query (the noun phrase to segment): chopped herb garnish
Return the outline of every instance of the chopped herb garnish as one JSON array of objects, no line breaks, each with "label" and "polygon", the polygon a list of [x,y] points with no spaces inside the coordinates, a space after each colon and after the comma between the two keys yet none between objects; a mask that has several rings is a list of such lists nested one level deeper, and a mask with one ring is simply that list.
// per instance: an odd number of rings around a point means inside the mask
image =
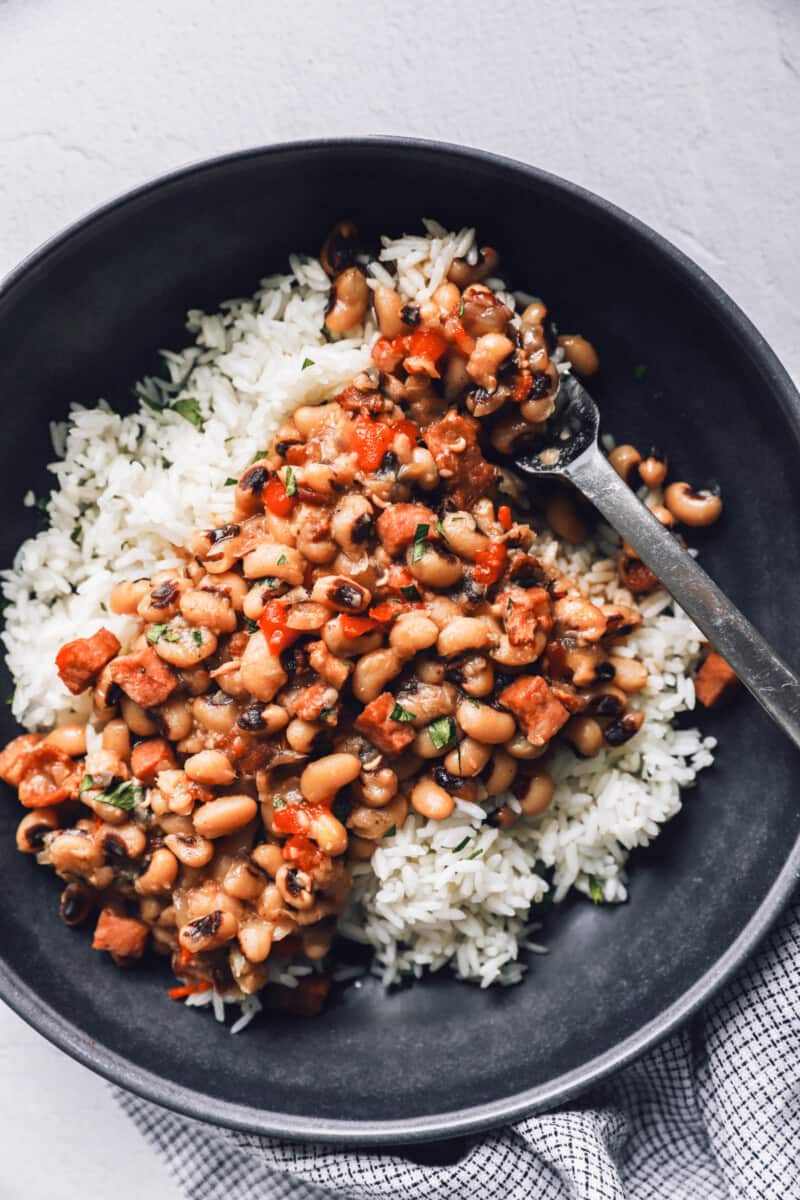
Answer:
[{"label": "chopped herb garnish", "polygon": [[396,825],[393,824],[386,832],[383,837],[385,838],[395,837],[397,831],[396,829]]},{"label": "chopped herb garnish", "polygon": [[228,477],[225,481],[224,487],[234,486],[237,484],[238,480],[234,477]]},{"label": "chopped herb garnish", "polygon": [[104,602],[100,602],[100,607],[102,612],[107,613],[108,611],[106,604]]},{"label": "chopped herb garnish", "polygon": [[412,564],[421,560],[424,556],[426,552],[426,544],[425,540],[429,532],[429,524],[418,524],[416,528],[414,536],[411,560]]},{"label": "chopped herb garnish", "polygon": [[287,466],[285,480],[285,489],[287,496],[292,496],[296,494],[297,490],[297,485],[294,473],[291,466]]},{"label": "chopped herb garnish", "polygon": [[647,364],[641,364],[636,365],[633,373],[634,377],[637,381],[641,381],[645,376],[647,372]]},{"label": "chopped herb garnish", "polygon": [[101,793],[99,799],[103,802],[124,811],[131,811],[142,796],[143,787],[129,780],[120,783],[112,790]]},{"label": "chopped herb garnish", "polygon": [[311,366],[315,365],[314,360],[310,359],[311,358],[306,357],[302,364],[301,370],[304,370]]},{"label": "chopped herb garnish", "polygon": [[465,303],[462,298],[458,311],[458,317],[461,318],[464,314],[465,307]]},{"label": "chopped herb garnish", "polygon": [[202,428],[204,421],[200,411],[199,402],[193,397],[188,397],[177,400],[173,407],[173,410],[190,422],[196,428]]},{"label": "chopped herb garnish", "polygon": [[590,877],[588,887],[590,897],[594,904],[603,903],[605,899],[604,888],[602,883],[597,877]]},{"label": "chopped herb garnish", "polygon": [[477,699],[469,696],[465,696],[466,701],[475,707],[480,707],[480,701]]},{"label": "chopped herb garnish", "polygon": [[430,723],[427,728],[431,741],[436,749],[441,749],[448,745],[456,736],[456,725],[454,719],[449,716],[444,716]]},{"label": "chopped herb garnish", "polygon": [[273,810],[277,810],[281,809],[286,806],[286,801],[283,797],[279,796],[275,796],[272,800],[272,806]]},{"label": "chopped herb garnish", "polygon": [[277,560],[276,565],[283,565],[287,563],[287,558],[285,554],[281,554]]},{"label": "chopped herb garnish", "polygon": [[151,409],[159,411],[170,406],[170,401],[181,392],[198,364],[199,351],[183,375],[174,381],[153,376],[148,376],[134,386],[133,392],[136,397]]},{"label": "chopped herb garnish", "polygon": [[411,722],[416,719],[416,715],[411,711],[406,709],[396,701],[389,715],[391,720],[398,722],[405,723]]},{"label": "chopped herb garnish", "polygon": [[253,457],[248,465],[252,465],[260,459],[266,456],[267,451],[265,450],[258,450]]},{"label": "chopped herb garnish", "polygon": [[201,647],[203,643],[203,636],[201,631],[197,630],[193,630],[192,635],[195,642],[198,647]]},{"label": "chopped herb garnish", "polygon": [[85,774],[82,780],[80,787],[79,794],[83,794],[85,792],[94,788],[95,784],[92,776],[88,774]]},{"label": "chopped herb garnish", "polygon": [[322,708],[319,714],[319,719],[323,721],[328,721],[329,718],[335,714],[335,708],[326,706]]},{"label": "chopped herb garnish", "polygon": [[146,639],[150,644],[154,645],[168,632],[168,625],[164,623],[160,624],[154,624],[147,630]]},{"label": "chopped herb garnish", "polygon": [[257,622],[249,618],[246,618],[246,622],[247,632],[252,635],[257,632],[259,628]]},{"label": "chopped herb garnish", "polygon": [[464,849],[464,847],[468,844],[470,840],[470,836],[467,836],[456,846],[453,848],[452,853],[457,853]]},{"label": "chopped herb garnish", "polygon": [[480,856],[484,853],[483,849],[477,849],[467,856],[467,861],[472,860]]},{"label": "chopped herb garnish", "polygon": [[400,589],[403,596],[410,601],[417,601],[421,599],[420,593],[414,584],[405,586]]},{"label": "chopped herb garnish", "polygon": [[7,697],[5,701],[6,705],[11,706],[13,705],[14,698],[14,694],[13,693]]},{"label": "chopped herb garnish", "polygon": [[436,520],[434,528],[441,536],[446,542],[450,542],[443,527],[441,520]]},{"label": "chopped herb garnish", "polygon": [[70,535],[70,539],[72,543],[77,545],[80,540],[82,530],[79,524],[74,527],[74,529]]}]

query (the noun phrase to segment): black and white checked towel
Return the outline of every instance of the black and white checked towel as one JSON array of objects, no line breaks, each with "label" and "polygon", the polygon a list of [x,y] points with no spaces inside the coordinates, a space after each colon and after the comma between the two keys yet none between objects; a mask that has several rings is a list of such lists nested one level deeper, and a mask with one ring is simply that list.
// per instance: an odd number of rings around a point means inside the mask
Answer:
[{"label": "black and white checked towel", "polygon": [[616,1076],[563,1109],[536,1116],[462,1144],[460,1157],[449,1165],[424,1165],[424,1151],[412,1155],[345,1152],[318,1145],[301,1146],[239,1133],[181,1118],[127,1093],[116,1091],[120,1104],[165,1159],[190,1200],[326,1200],[331,1197],[391,1200],[742,1200],[800,1200],[800,901],[798,897],[755,957],[709,1006],[688,1026]]}]

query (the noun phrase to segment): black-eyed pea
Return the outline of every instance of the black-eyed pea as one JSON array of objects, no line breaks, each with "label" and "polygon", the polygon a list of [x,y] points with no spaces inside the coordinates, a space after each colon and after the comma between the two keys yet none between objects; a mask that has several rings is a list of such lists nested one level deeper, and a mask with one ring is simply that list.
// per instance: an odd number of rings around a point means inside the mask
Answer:
[{"label": "black-eyed pea", "polygon": [[562,335],[557,338],[558,344],[562,349],[566,358],[578,374],[584,376],[592,376],[599,368],[599,359],[593,344],[581,335]]},{"label": "black-eyed pea", "polygon": [[497,332],[484,333],[477,339],[474,348],[467,362],[467,372],[477,385],[491,393],[495,391],[497,384],[497,374],[501,365],[515,351],[514,343],[504,334]]},{"label": "black-eyed pea", "polygon": [[322,723],[309,721],[296,717],[289,722],[286,728],[286,740],[291,749],[300,754],[308,754],[312,751],[315,740],[323,727]]},{"label": "black-eyed pea", "polygon": [[428,727],[424,727],[417,732],[414,742],[410,745],[414,754],[423,759],[431,759],[441,757],[446,753],[447,749],[446,745],[443,745],[440,740],[434,740]]},{"label": "black-eyed pea", "polygon": [[128,724],[124,719],[113,719],[107,723],[103,729],[101,737],[102,747],[107,750],[126,763],[130,763],[131,746],[130,731]]},{"label": "black-eyed pea", "polygon": [[[676,523],[675,517],[668,508],[661,504],[654,504],[649,506],[653,515],[660,523],[668,528],[673,528]],[[628,548],[628,543],[625,543],[626,551]]]},{"label": "black-eyed pea", "polygon": [[193,818],[195,830],[200,836],[213,840],[220,837],[227,836],[242,828],[255,818],[258,812],[258,805],[252,797],[245,795],[230,795],[214,799],[194,811]]},{"label": "black-eyed pea", "polygon": [[638,659],[611,655],[608,660],[614,668],[614,681],[624,692],[631,693],[639,692],[646,686],[648,678],[647,668]]},{"label": "black-eyed pea", "polygon": [[150,736],[158,732],[158,727],[156,723],[143,708],[124,694],[120,701],[120,710],[123,718],[130,731],[137,737],[145,737]]},{"label": "black-eyed pea", "polygon": [[211,841],[198,835],[183,833],[171,833],[166,836],[165,841],[166,846],[183,866],[195,869],[206,866],[214,856],[214,847]]},{"label": "black-eyed pea", "polygon": [[553,608],[553,613],[562,633],[591,642],[599,641],[607,632],[608,622],[601,608],[582,596],[569,596],[556,600]]},{"label": "black-eyed pea", "polygon": [[587,540],[588,534],[588,526],[572,496],[564,490],[558,490],[547,502],[544,514],[547,524],[558,537],[572,544],[579,544]]},{"label": "black-eyed pea", "polygon": [[451,815],[455,807],[455,802],[453,796],[438,784],[431,779],[424,777],[416,782],[411,793],[411,804],[415,811],[426,818],[434,820],[442,820]]},{"label": "black-eyed pea", "polygon": [[103,852],[87,831],[75,828],[58,832],[48,843],[47,848],[49,860],[58,874],[88,875],[95,869],[103,865]]},{"label": "black-eyed pea", "polygon": [[438,634],[437,648],[439,654],[447,658],[468,652],[479,651],[497,645],[500,637],[494,623],[481,617],[460,616],[447,624]]},{"label": "black-eyed pea", "polygon": [[346,332],[361,322],[365,316],[371,295],[364,272],[357,266],[351,266],[340,272],[334,279],[330,302],[325,315],[325,324],[330,331],[339,333]]},{"label": "black-eyed pea", "polygon": [[469,700],[464,700],[458,707],[456,711],[457,722],[465,734],[479,742],[494,745],[505,743],[513,737],[516,727],[514,719],[509,713],[501,712],[487,705]]},{"label": "black-eyed pea", "polygon": [[544,768],[536,768],[527,782],[524,792],[518,797],[522,813],[527,816],[536,816],[544,812],[549,806],[552,800],[554,792],[554,784],[552,778]]},{"label": "black-eyed pea", "polygon": [[168,739],[177,743],[188,737],[193,728],[193,716],[191,703],[185,696],[178,693],[171,696],[168,700],[153,711],[157,716]]},{"label": "black-eyed pea", "polygon": [[180,599],[180,611],[185,620],[194,626],[207,628],[217,634],[233,633],[237,625],[236,612],[227,591],[206,588],[192,589],[183,593]]},{"label": "black-eyed pea", "polygon": [[402,666],[402,657],[395,648],[384,648],[375,650],[361,657],[356,664],[352,674],[352,689],[355,696],[363,705],[373,700],[385,690],[388,683],[399,674]]},{"label": "black-eyed pea", "polygon": [[488,796],[495,796],[511,788],[518,771],[518,763],[516,759],[504,750],[496,750],[492,757],[491,768],[484,784]]},{"label": "black-eyed pea", "polygon": [[540,747],[534,746],[523,732],[518,730],[503,746],[504,751],[512,758],[523,761],[528,761],[536,759],[546,752],[547,745]]},{"label": "black-eyed pea", "polygon": [[400,829],[408,814],[408,800],[399,794],[387,805],[376,810],[365,805],[355,806],[347,819],[347,826],[359,839],[375,841],[379,840],[393,828]]},{"label": "black-eyed pea", "polygon": [[86,730],[84,725],[71,724],[61,726],[51,731],[43,740],[43,744],[55,747],[71,757],[78,757],[86,753]]},{"label": "black-eyed pea", "polygon": [[292,864],[285,863],[279,870],[276,876],[275,884],[285,904],[293,909],[304,910],[311,909],[315,902],[315,898],[311,879],[308,874]]},{"label": "black-eyed pea", "polygon": [[86,886],[77,881],[71,881],[63,891],[60,900],[60,914],[62,922],[72,927],[83,923],[89,915],[94,903],[93,894]]},{"label": "black-eyed pea", "polygon": [[395,771],[388,767],[381,767],[373,771],[362,771],[353,788],[359,802],[370,807],[378,808],[383,807],[393,799],[398,790],[398,779]]},{"label": "black-eyed pea", "polygon": [[664,491],[664,503],[678,521],[690,527],[703,527],[714,523],[722,514],[723,502],[717,490],[708,489],[695,491],[688,482],[676,482],[669,485]]},{"label": "black-eyed pea", "polygon": [[373,855],[377,847],[376,843],[377,842],[351,834],[349,839],[348,850],[349,857],[355,861],[368,861]]},{"label": "black-eyed pea", "polygon": [[245,858],[239,858],[233,862],[226,873],[222,882],[222,888],[229,895],[241,901],[253,901],[259,896],[265,887],[266,881],[264,874],[259,868]]},{"label": "black-eyed pea", "polygon": [[579,715],[572,717],[564,728],[563,732],[566,739],[581,757],[590,757],[598,753],[604,746],[603,728],[592,716]]},{"label": "black-eyed pea", "polygon": [[177,938],[182,948],[192,954],[210,951],[232,940],[238,932],[238,922],[235,916],[229,912],[218,909],[197,918],[182,927]]},{"label": "black-eyed pea", "polygon": [[457,746],[449,751],[444,760],[444,765],[449,774],[460,777],[470,777],[478,775],[484,768],[492,754],[491,747],[470,737],[465,737]]},{"label": "black-eyed pea", "polygon": [[108,860],[134,860],[140,857],[144,853],[147,846],[147,837],[142,827],[132,821],[128,821],[123,824],[117,825],[110,825],[104,824],[93,836]]},{"label": "black-eyed pea", "polygon": [[195,697],[192,702],[192,714],[197,723],[205,729],[215,733],[229,733],[237,722],[238,709],[233,698],[222,691],[217,691],[210,694]]},{"label": "black-eyed pea", "polygon": [[642,460],[641,455],[637,448],[629,444],[621,444],[613,449],[609,455],[609,463],[626,483],[632,483],[634,470],[638,467]]},{"label": "black-eyed pea", "polygon": [[263,634],[260,630],[250,636],[240,663],[239,671],[243,688],[256,699],[266,702],[271,701],[277,692],[287,681],[288,677],[282,666],[278,655],[273,654]]},{"label": "black-eyed pea", "polygon": [[335,796],[339,790],[357,778],[361,771],[361,760],[354,754],[336,753],[324,757],[308,765],[304,770],[300,779],[300,789],[305,800],[310,804],[317,805]]},{"label": "black-eyed pea", "polygon": [[416,548],[409,548],[407,555],[407,564],[412,576],[426,586],[433,588],[449,588],[461,581],[463,574],[463,564],[460,558],[446,550],[440,548],[433,543],[415,543],[415,547],[420,544],[424,549],[422,556],[415,558]]},{"label": "black-eyed pea", "polygon": [[346,851],[348,841],[347,832],[344,826],[332,812],[324,809],[314,814],[309,825],[309,835],[317,844],[322,852],[332,857],[337,857]]},{"label": "black-eyed pea", "polygon": [[203,575],[196,581],[200,589],[207,589],[227,594],[235,612],[241,612],[244,600],[248,593],[249,586],[246,580],[235,571],[210,575]]},{"label": "black-eyed pea", "polygon": [[252,963],[260,963],[266,960],[272,948],[273,928],[271,923],[257,918],[249,918],[239,928],[237,936],[240,949],[247,960]]},{"label": "black-eyed pea", "polygon": [[335,934],[335,927],[326,925],[305,927],[302,932],[302,949],[306,957],[313,961],[318,961],[324,958],[330,950]]},{"label": "black-eyed pea", "polygon": [[639,475],[644,485],[652,490],[661,486],[666,478],[668,467],[667,461],[651,450],[647,457],[639,464]]},{"label": "black-eyed pea", "polygon": [[172,666],[181,669],[191,668],[202,662],[215,653],[218,645],[217,635],[209,628],[189,626],[182,618],[176,618],[170,621],[166,631],[162,633],[154,643],[153,647],[160,658]]},{"label": "black-eyed pea", "polygon": [[165,846],[155,849],[144,871],[136,880],[134,886],[139,895],[157,895],[170,892],[177,877],[179,866],[178,861],[169,849]]},{"label": "black-eyed pea", "polygon": [[184,769],[187,777],[197,783],[210,787],[222,787],[232,783],[236,776],[236,772],[227,756],[219,750],[203,750],[187,759],[184,765]]},{"label": "black-eyed pea", "polygon": [[[256,910],[263,919],[270,922],[279,921],[284,908],[283,898],[275,883],[269,883],[264,888],[255,903]],[[281,862],[278,867],[279,871],[285,864],[281,855]]]},{"label": "black-eyed pea", "polygon": [[420,612],[412,611],[399,616],[392,627],[389,637],[390,645],[402,659],[412,658],[417,653],[434,645],[439,637],[439,629],[431,618]]},{"label": "black-eyed pea", "polygon": [[284,862],[280,846],[269,843],[262,843],[254,848],[251,853],[252,860],[258,867],[273,879]]},{"label": "black-eyed pea", "polygon": [[16,844],[18,851],[35,854],[42,850],[45,836],[59,828],[59,818],[55,809],[49,808],[40,808],[27,813],[20,822],[16,831]]},{"label": "black-eyed pea", "polygon": [[112,589],[109,598],[109,607],[111,612],[120,615],[133,615],[137,613],[139,605],[150,590],[150,580],[146,578],[130,581],[126,580],[119,583]]}]

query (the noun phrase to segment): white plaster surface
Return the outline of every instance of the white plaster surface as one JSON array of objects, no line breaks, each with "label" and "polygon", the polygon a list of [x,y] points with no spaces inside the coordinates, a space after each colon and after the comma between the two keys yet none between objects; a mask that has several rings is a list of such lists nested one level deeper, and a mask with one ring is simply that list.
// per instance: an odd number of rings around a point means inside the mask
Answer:
[{"label": "white plaster surface", "polygon": [[[434,4],[380,4],[346,0],[0,0],[0,275],[45,238],[99,203],[159,173],[202,157],[260,143],[321,135],[410,134],[463,142],[524,159],[579,182],[621,204],[677,243],[735,297],[795,375],[800,376],[800,217],[800,7],[795,0],[442,0]],[[0,1200],[95,1200],[112,1194],[115,1200],[173,1200],[177,1193],[140,1138],[115,1110],[104,1084],[51,1048],[6,1010],[0,1011]]]}]

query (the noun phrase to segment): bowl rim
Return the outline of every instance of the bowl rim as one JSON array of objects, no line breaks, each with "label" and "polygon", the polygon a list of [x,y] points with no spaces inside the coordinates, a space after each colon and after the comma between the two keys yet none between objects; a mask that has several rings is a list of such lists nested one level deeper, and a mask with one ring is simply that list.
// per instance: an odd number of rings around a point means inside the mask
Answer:
[{"label": "bowl rim", "polygon": [[[798,836],[774,882],[745,927],[710,968],[659,1015],[612,1048],[548,1082],[501,1099],[423,1117],[369,1121],[332,1120],[279,1113],[227,1101],[165,1079],[106,1048],[60,1014],[17,977],[0,953],[0,996],[13,1011],[56,1046],[111,1083],[184,1116],[244,1132],[304,1142],[320,1142],[342,1147],[368,1147],[446,1139],[478,1133],[564,1103],[635,1059],[678,1028],[726,982],[766,934],[792,894],[800,869],[800,840]],[[699,300],[733,329],[775,396],[796,441],[800,442],[800,398],[787,372],[762,335],[727,293],[700,267],[662,235],[609,200],[558,175],[507,156],[444,141],[401,136],[347,136],[272,143],[196,160],[124,191],[91,210],[34,249],[0,281],[0,306],[35,267],[105,216],[168,185],[255,158],[354,149],[402,153],[409,150],[514,173],[545,184],[622,225],[687,281]]]}]

